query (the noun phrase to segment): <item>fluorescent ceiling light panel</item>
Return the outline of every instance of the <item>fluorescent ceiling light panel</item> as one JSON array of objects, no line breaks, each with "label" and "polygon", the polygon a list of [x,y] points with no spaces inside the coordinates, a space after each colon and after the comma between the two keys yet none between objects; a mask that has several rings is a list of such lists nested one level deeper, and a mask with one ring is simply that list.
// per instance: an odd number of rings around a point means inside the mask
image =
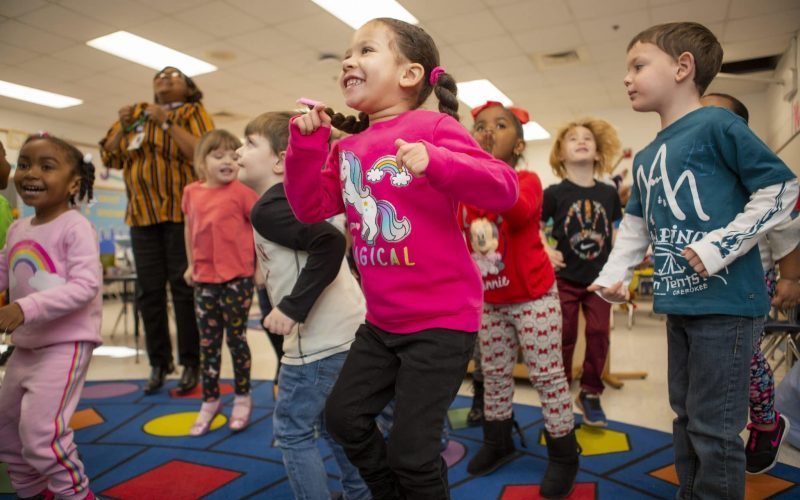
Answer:
[{"label": "fluorescent ceiling light panel", "polygon": [[541,125],[534,121],[527,123],[523,125],[524,140],[527,141],[545,140],[550,138],[551,136]]},{"label": "fluorescent ceiling light panel", "polygon": [[397,19],[413,24],[418,24],[418,20],[409,12],[395,0],[311,0],[315,3],[348,25],[355,29],[359,28],[368,21],[375,18],[386,17]]},{"label": "fluorescent ceiling light panel", "polygon": [[148,67],[158,70],[168,66],[175,67],[189,77],[216,71],[217,67],[204,61],[125,31],[119,31],[85,42],[90,46],[97,49]]},{"label": "fluorescent ceiling light panel", "polygon": [[499,102],[506,106],[512,105],[512,101],[504,94],[489,80],[483,79],[457,83],[458,93],[458,98],[471,108],[481,105],[490,100]]},{"label": "fluorescent ceiling light panel", "polygon": [[50,92],[30,87],[20,85],[0,80],[0,95],[36,104],[60,109],[79,105],[84,102],[79,99]]}]

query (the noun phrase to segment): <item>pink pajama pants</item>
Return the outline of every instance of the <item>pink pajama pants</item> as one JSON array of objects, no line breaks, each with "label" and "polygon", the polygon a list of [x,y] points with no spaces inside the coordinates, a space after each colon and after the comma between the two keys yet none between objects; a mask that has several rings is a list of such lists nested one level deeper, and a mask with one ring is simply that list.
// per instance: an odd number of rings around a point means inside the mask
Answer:
[{"label": "pink pajama pants", "polygon": [[560,437],[569,433],[574,427],[572,404],[562,362],[561,339],[561,312],[557,288],[555,283],[546,294],[536,300],[519,304],[499,305],[485,304],[479,339],[485,390],[484,399],[485,418],[490,421],[511,419],[514,387],[513,370],[519,348],[529,371],[530,380],[539,393],[546,430],[554,437]]},{"label": "pink pajama pants", "polygon": [[83,499],[89,492],[88,481],[68,424],[77,406],[94,346],[91,342],[73,342],[53,345],[34,350],[17,347],[8,362],[5,377],[0,388],[0,462],[6,463],[12,484],[20,497],[32,497],[48,488],[60,499]]}]

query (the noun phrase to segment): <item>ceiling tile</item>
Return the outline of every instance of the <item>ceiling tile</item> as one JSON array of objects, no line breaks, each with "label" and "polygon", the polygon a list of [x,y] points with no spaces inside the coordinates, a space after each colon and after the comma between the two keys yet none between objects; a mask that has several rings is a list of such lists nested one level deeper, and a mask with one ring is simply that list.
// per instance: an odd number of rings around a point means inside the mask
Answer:
[{"label": "ceiling tile", "polygon": [[515,95],[519,92],[527,92],[545,87],[549,85],[541,74],[531,72],[523,75],[492,76],[492,81],[510,97],[516,101]]},{"label": "ceiling tile", "polygon": [[28,50],[3,43],[0,43],[0,64],[14,65],[38,56],[39,54]]},{"label": "ceiling tile", "polygon": [[572,84],[579,84],[594,81],[599,78],[595,66],[587,64],[577,64],[561,67],[555,67],[542,72],[543,77],[552,85],[557,86],[562,86]]},{"label": "ceiling tile", "polygon": [[697,22],[703,24],[714,23],[722,21],[726,18],[727,11],[724,7],[725,2],[721,2],[718,0],[694,0],[686,2],[678,3],[655,7],[650,10],[650,20],[653,25],[671,22],[679,22],[687,20],[687,12],[691,12],[691,21]]},{"label": "ceiling tile", "polygon": [[104,102],[109,112],[114,112],[127,103],[132,103],[137,97],[148,101],[152,100],[152,92],[149,85],[136,82],[132,82],[121,78],[113,73],[102,73],[84,77],[73,81],[73,84],[84,88],[91,93],[107,94],[111,96],[116,96],[123,95],[125,99],[106,99]]},{"label": "ceiling tile", "polygon": [[513,38],[519,43],[523,50],[530,54],[537,53],[546,53],[565,50],[574,48],[583,44],[583,40],[576,24],[571,23],[569,24],[533,30],[525,32],[512,34]]},{"label": "ceiling tile", "polygon": [[93,70],[102,72],[125,65],[132,63],[123,59],[93,48],[83,44],[77,44],[65,49],[56,51],[51,54],[52,57],[66,62],[78,64],[92,68]]},{"label": "ceiling tile", "polygon": [[476,12],[485,8],[485,5],[479,0],[401,0],[402,5],[424,25],[430,21],[450,18]]},{"label": "ceiling tile", "polygon": [[[742,0],[732,0],[730,4],[730,10],[728,14],[730,19],[735,19],[760,15],[783,11],[790,11],[796,9],[798,5],[797,0],[768,0],[764,1]],[[796,24],[798,18],[795,18]]]},{"label": "ceiling tile", "polygon": [[587,43],[593,43],[618,39],[628,41],[634,36],[642,31],[652,25],[648,12],[645,9],[636,11],[579,22],[580,31]]},{"label": "ceiling tile", "polygon": [[[208,2],[211,0],[171,0],[167,1],[161,0],[136,0],[151,9],[161,12],[171,14],[178,14],[182,12],[190,10],[198,6]],[[68,2],[72,0],[64,0]]]},{"label": "ceiling tile", "polygon": [[438,48],[440,56],[440,63],[446,67],[454,67],[462,65],[467,64],[467,61],[451,46],[445,46],[439,45]]},{"label": "ceiling tile", "polygon": [[448,18],[430,22],[429,24],[441,39],[445,43],[452,44],[490,38],[506,34],[505,30],[488,9],[482,9],[469,14],[455,15]]},{"label": "ceiling tile", "polygon": [[65,0],[60,4],[66,8],[84,15],[88,17],[102,21],[118,29],[125,29],[163,16],[159,11],[149,8],[134,0],[116,0],[112,1],[102,0]]},{"label": "ceiling tile", "polygon": [[5,17],[9,18],[13,18],[20,16],[48,5],[44,0],[3,0],[0,6],[0,14]]},{"label": "ceiling tile", "polygon": [[570,10],[577,20],[583,20],[607,17],[612,17],[619,14],[628,14],[629,12],[641,9],[646,6],[641,0],[605,0],[601,1],[593,0],[567,0]]},{"label": "ceiling tile", "polygon": [[137,35],[167,46],[176,50],[184,51],[199,45],[214,42],[213,36],[185,23],[166,17],[161,17],[158,19],[142,24],[128,30]]},{"label": "ceiling tile", "polygon": [[491,9],[501,24],[509,31],[528,31],[535,28],[564,24],[573,20],[572,14],[563,0],[531,0],[523,2],[505,5]]},{"label": "ceiling tile", "polygon": [[216,36],[227,36],[237,32],[243,33],[257,29],[263,25],[261,21],[241,11],[237,8],[222,2],[214,2],[201,5],[185,11],[180,14],[180,19],[188,24],[192,25]]},{"label": "ceiling tile", "polygon": [[57,5],[50,5],[19,17],[18,20],[31,26],[40,27],[46,27],[47,31],[64,37],[83,42],[114,31],[113,27],[69,10]]},{"label": "ceiling tile", "polygon": [[523,53],[519,46],[509,36],[503,36],[476,41],[464,42],[453,45],[453,49],[467,61],[474,63],[485,61],[496,61],[499,57],[504,59],[516,56],[522,56]]},{"label": "ceiling tile", "polygon": [[29,60],[18,65],[22,69],[31,73],[47,76],[54,81],[70,81],[84,77],[88,74],[96,72],[80,64],[67,62],[47,56],[41,56]]},{"label": "ceiling tile", "polygon": [[797,21],[800,19],[800,9],[787,11],[743,19],[730,20],[726,24],[723,38],[725,42],[737,42],[774,36],[783,33],[791,33],[797,31],[800,26]]},{"label": "ceiling tile", "polygon": [[627,51],[628,40],[618,38],[618,39],[602,42],[593,43],[586,46],[589,56],[590,62],[595,63],[610,63],[608,64],[623,67]]},{"label": "ceiling tile", "polygon": [[4,22],[0,31],[0,41],[35,52],[44,54],[64,48],[74,44],[74,41],[57,35],[40,30],[12,19]]},{"label": "ceiling tile", "polygon": [[[263,28],[244,34],[233,36],[227,40],[231,44],[254,52],[263,57],[267,57],[284,52],[291,51],[294,47],[298,45],[298,41],[291,36],[274,28]],[[344,53],[344,46],[335,52],[337,54]]]},{"label": "ceiling tile", "polygon": [[487,78],[492,80],[496,77],[517,76],[532,74],[536,74],[536,69],[528,58],[524,56],[517,56],[517,57],[489,60],[478,63],[474,65],[485,74]]},{"label": "ceiling tile", "polygon": [[233,46],[225,40],[218,40],[205,44],[201,44],[186,50],[188,54],[208,62],[216,66],[221,70],[234,65],[250,62],[259,58],[259,56],[245,49]]},{"label": "ceiling tile", "polygon": [[276,79],[276,72],[285,76],[291,74],[291,76],[296,76],[296,74],[280,66],[276,63],[267,64],[262,60],[257,60],[228,68],[228,72],[232,77],[241,76],[253,82],[259,82],[268,83]]},{"label": "ceiling tile", "polygon": [[279,24],[275,27],[285,35],[294,40],[303,39],[305,43],[296,41],[292,43],[294,48],[310,47],[322,53],[344,54],[354,32],[352,28],[327,13],[322,13],[317,15],[308,17],[298,21],[290,21]]},{"label": "ceiling tile", "polygon": [[282,52],[269,57],[265,64],[270,65],[275,65],[274,72],[280,72],[288,70],[293,74],[310,76],[317,75],[335,82],[342,71],[342,65],[339,57],[333,58],[321,58],[319,52],[313,49],[307,48],[300,48],[296,50]]},{"label": "ceiling tile", "polygon": [[248,15],[256,18],[268,25],[274,25],[289,21],[302,19],[306,17],[320,14],[323,9],[309,1],[300,1],[288,2],[285,0],[226,0],[228,4],[233,5]]}]

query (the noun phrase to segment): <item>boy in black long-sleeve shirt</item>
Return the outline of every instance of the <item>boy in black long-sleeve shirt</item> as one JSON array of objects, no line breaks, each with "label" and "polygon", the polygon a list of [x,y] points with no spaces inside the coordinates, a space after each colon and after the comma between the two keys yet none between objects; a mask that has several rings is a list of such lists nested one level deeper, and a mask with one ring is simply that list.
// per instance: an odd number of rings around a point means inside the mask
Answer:
[{"label": "boy in black long-sleeve shirt", "polygon": [[302,224],[296,219],[286,198],[283,185],[284,159],[288,136],[290,113],[274,112],[260,115],[246,126],[246,142],[238,151],[241,180],[262,195],[251,211],[257,255],[273,308],[262,323],[269,331],[284,336],[282,366],[279,376],[279,394],[274,415],[274,438],[281,451],[294,495],[299,498],[326,498],[330,496],[327,485],[327,474],[316,442],[317,432],[328,441],[342,473],[342,483],[346,498],[369,499],[370,494],[358,471],[348,460],[341,446],[328,437],[322,418],[325,402],[337,378],[358,328],[365,316],[364,298],[344,259],[346,242],[342,232],[330,223]]}]

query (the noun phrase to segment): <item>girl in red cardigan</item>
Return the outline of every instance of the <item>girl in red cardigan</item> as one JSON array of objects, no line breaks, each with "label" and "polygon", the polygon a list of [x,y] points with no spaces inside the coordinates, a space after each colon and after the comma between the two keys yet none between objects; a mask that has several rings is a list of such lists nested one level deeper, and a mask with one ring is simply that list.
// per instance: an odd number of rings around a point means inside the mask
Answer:
[{"label": "girl in red cardigan", "polygon": [[[484,444],[467,466],[470,474],[481,475],[491,472],[514,457],[512,402],[514,386],[512,372],[520,345],[533,386],[539,391],[545,423],[545,437],[548,449],[549,463],[540,487],[540,494],[546,498],[562,498],[572,490],[579,462],[569,390],[563,367],[561,349],[561,313],[554,272],[539,236],[543,190],[538,176],[532,172],[517,169],[521,193],[516,204],[505,213],[493,213],[466,206],[460,208],[461,223],[471,252],[483,276],[485,305],[479,337],[482,368],[484,376]],[[473,135],[483,148],[515,168],[525,147],[522,125],[528,121],[528,112],[518,108],[506,108],[497,102],[490,101],[471,111],[475,121]]]}]

